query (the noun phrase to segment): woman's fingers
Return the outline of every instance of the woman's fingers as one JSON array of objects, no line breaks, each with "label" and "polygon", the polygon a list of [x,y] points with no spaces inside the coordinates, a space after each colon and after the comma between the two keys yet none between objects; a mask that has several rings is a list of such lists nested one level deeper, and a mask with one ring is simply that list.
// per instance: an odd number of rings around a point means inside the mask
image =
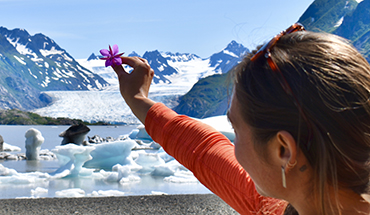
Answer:
[{"label": "woman's fingers", "polygon": [[[126,64],[133,68],[133,72],[140,73],[143,75],[151,75],[149,74],[153,71],[152,70],[147,60],[142,58],[136,57],[121,57],[123,65],[124,64]],[[121,76],[119,75],[124,75],[128,74],[121,65],[117,66],[116,66],[113,68],[119,77]]]},{"label": "woman's fingers", "polygon": [[146,114],[149,109],[155,102],[148,98],[149,90],[154,74],[154,72],[149,65],[147,60],[137,57],[121,57],[122,63],[128,65],[134,69],[131,73],[126,72],[122,65],[117,66],[113,67],[118,76],[120,86],[120,90],[121,94],[135,115],[139,118],[142,123],[145,123]]},{"label": "woman's fingers", "polygon": [[149,65],[147,60],[142,58],[136,57],[125,57],[121,56],[122,62],[124,64],[126,64],[130,66],[134,69],[136,69],[138,67],[142,66],[146,67],[150,67],[150,65]]},{"label": "woman's fingers", "polygon": [[128,74],[125,70],[122,65],[117,65],[113,67],[114,70],[118,76],[119,77],[122,75],[126,75]]},{"label": "woman's fingers", "polygon": [[114,71],[117,73],[120,85],[121,93],[126,100],[138,95],[144,96],[148,95],[151,82],[154,75],[154,72],[149,65],[147,60],[142,58],[136,57],[121,57],[123,64],[126,64],[133,68],[133,71],[130,73],[126,72],[122,65],[117,66],[113,67]]}]

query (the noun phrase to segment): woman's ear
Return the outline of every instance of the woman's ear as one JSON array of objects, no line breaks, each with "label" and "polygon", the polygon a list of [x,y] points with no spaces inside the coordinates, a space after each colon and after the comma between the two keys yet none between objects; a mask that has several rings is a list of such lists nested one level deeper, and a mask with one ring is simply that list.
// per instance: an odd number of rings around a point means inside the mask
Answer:
[{"label": "woman's ear", "polygon": [[[287,166],[288,162],[291,164],[295,163],[297,158],[297,145],[295,140],[291,134],[289,132],[285,131],[281,131],[277,132],[274,145],[275,153],[274,153],[276,157],[275,157],[280,165],[289,168],[289,166]],[[290,169],[285,169],[288,170]]]}]

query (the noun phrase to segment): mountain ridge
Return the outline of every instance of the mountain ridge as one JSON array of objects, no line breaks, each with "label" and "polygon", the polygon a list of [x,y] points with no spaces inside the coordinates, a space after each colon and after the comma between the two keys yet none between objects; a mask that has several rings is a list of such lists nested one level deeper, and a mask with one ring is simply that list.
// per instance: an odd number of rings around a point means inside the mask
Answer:
[{"label": "mountain ridge", "polygon": [[[155,73],[152,84],[177,84],[184,85],[187,81],[191,85],[189,88],[199,80],[202,78],[216,74],[221,74],[226,73],[241,60],[244,55],[250,51],[247,48],[233,40],[222,50],[206,58],[202,58],[195,54],[191,53],[180,53],[164,52],[157,50],[147,51],[141,56],[135,52],[128,55],[129,56],[137,56],[146,59]],[[88,59],[89,60],[81,59],[77,60],[80,64],[104,78],[112,85],[117,85],[116,76],[112,69],[104,67],[104,63],[98,58],[96,54],[92,53]],[[128,72],[132,69],[126,65],[123,65]]]},{"label": "mountain ridge", "polygon": [[[354,0],[315,0],[300,17],[298,21],[304,25],[306,29],[312,31],[333,33],[343,37],[352,41],[353,45],[363,54],[366,59],[370,62],[370,0],[364,0],[359,3]],[[180,98],[179,105],[173,108],[177,113],[185,114],[193,117],[202,118],[218,115],[226,114],[228,107],[229,98],[226,92],[230,91],[230,83],[227,82],[227,76],[219,76],[215,75],[214,77],[207,77],[203,80],[200,80],[190,91]],[[219,96],[216,99],[215,95]],[[199,83],[204,83],[199,85]]]},{"label": "mountain ridge", "polygon": [[[226,73],[237,64],[247,51],[235,41],[231,41],[223,50],[214,54],[207,58],[201,58],[195,54],[163,52],[156,50],[145,52],[143,56],[149,61],[155,73],[155,77],[153,80],[153,86],[161,86],[161,90],[167,86],[176,85],[176,96],[169,98],[169,94],[175,91],[164,92],[167,100],[178,113],[200,118],[211,116],[217,114],[223,114],[226,112],[228,103],[227,94],[220,94],[220,92],[227,92],[229,86],[225,80],[227,76]],[[307,9],[298,20],[309,30],[313,31],[330,32],[351,40],[356,48],[370,61],[370,36],[369,5],[370,0],[364,0],[360,2],[353,0],[340,0],[336,1],[332,0],[315,0]],[[81,66],[86,68],[98,76],[103,78],[107,83],[102,89],[106,89],[117,90],[117,80],[116,75],[111,68],[105,68],[103,61],[98,60],[98,55],[94,55],[90,61],[77,60]],[[23,74],[16,74],[7,79],[6,78],[0,78],[7,85],[13,88],[5,88],[3,83],[0,83],[0,105],[2,100],[6,100],[16,106],[18,101],[16,97],[8,93],[8,97],[1,96],[9,91],[17,91],[19,94],[35,90],[31,88],[25,88],[23,83],[19,82]],[[13,44],[9,43],[4,45],[13,54],[5,57],[0,50],[0,77],[2,63],[7,68],[28,63],[34,54],[29,55],[30,57],[19,55],[12,49]],[[42,106],[49,103],[53,93],[39,93],[34,95],[43,104],[36,104]],[[37,75],[32,69],[31,72],[28,76]],[[141,56],[136,53],[132,53],[128,56]],[[20,28],[18,33],[26,35]],[[7,39],[0,34],[0,40]],[[28,70],[23,70],[25,74],[30,73]],[[221,99],[215,99],[218,95]],[[14,43],[17,40],[10,40]],[[130,68],[125,67],[129,72]],[[27,40],[22,40],[23,44]],[[42,38],[41,34],[37,37]],[[51,47],[47,50],[52,51]],[[56,55],[53,59],[57,59]],[[112,119],[116,117],[112,115]]]},{"label": "mountain ridge", "polygon": [[26,30],[17,28],[9,31],[6,27],[0,27],[0,109],[10,109],[17,108],[23,110],[29,110],[47,105],[50,99],[43,100],[44,95],[41,91],[58,90],[99,90],[108,84],[100,77],[84,68],[70,55],[53,40],[41,33],[30,35]]},{"label": "mountain ridge", "polygon": [[[201,79],[208,77],[213,80],[212,76],[217,76],[227,75],[226,69],[232,62],[230,57],[237,59],[241,59],[248,50],[245,48],[233,50],[229,47],[227,51],[219,51],[223,55],[218,55],[220,58],[213,57],[216,63],[213,67],[210,66],[211,62],[210,57],[206,58],[201,58],[195,54],[185,53],[174,53],[155,50],[146,52],[145,57],[152,56],[152,58],[146,58],[157,74],[157,81],[153,80],[149,95],[154,101],[163,103],[171,108],[176,107],[182,99],[182,96],[195,86],[192,86]],[[137,119],[132,113],[129,108],[120,95],[117,76],[111,67],[105,67],[103,60],[94,58],[90,60],[84,59],[78,59],[80,64],[104,78],[111,86],[100,92],[65,92],[67,91],[45,92],[50,96],[58,99],[52,105],[32,111],[43,116],[76,118],[91,122],[103,121],[111,123],[130,124],[135,124],[139,123]],[[206,90],[201,92],[202,95],[213,94],[213,98],[219,96],[219,90]],[[217,82],[209,81],[204,82],[197,84],[195,88],[209,86]],[[165,67],[160,62],[165,62],[166,67],[177,73],[172,73],[160,74],[159,72],[165,71]],[[123,65],[126,71],[130,72],[132,70],[128,66]],[[133,55],[143,57],[136,53],[132,53],[127,56]],[[208,111],[208,113],[216,113],[218,111]],[[74,110],[90,110],[88,112]],[[215,72],[216,65],[220,68]],[[152,55],[147,55],[151,51]],[[224,67],[221,65],[228,65]]]},{"label": "mountain ridge", "polygon": [[366,59],[366,60],[370,62],[370,0],[357,1],[353,0],[315,0],[301,16],[298,21],[304,25],[306,29],[312,31],[332,33],[347,39],[351,41],[352,43]]}]

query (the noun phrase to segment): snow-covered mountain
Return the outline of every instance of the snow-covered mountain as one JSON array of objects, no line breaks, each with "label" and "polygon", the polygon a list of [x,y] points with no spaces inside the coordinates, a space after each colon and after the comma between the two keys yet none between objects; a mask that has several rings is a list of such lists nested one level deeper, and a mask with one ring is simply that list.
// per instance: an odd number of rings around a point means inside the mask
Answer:
[{"label": "snow-covered mountain", "polygon": [[[172,108],[179,104],[179,98],[186,93],[201,79],[211,75],[225,73],[239,61],[243,55],[247,53],[248,49],[233,40],[226,48],[208,58],[203,59],[194,54],[184,53],[175,53],[155,51],[145,52],[142,57],[148,60],[155,73],[150,92],[149,97],[158,102],[161,102]],[[98,55],[93,54],[87,59],[83,59],[77,60],[79,64],[103,78],[103,79],[111,85],[98,92],[60,91],[46,92],[49,96],[54,97],[56,101],[50,106],[35,110],[33,111],[44,116],[76,118],[91,122],[104,121],[112,123],[121,123],[134,124],[139,122],[131,112],[118,91],[118,82],[115,74],[112,68],[104,66],[104,61],[100,60]],[[140,56],[136,53],[133,53],[128,56]],[[125,70],[131,71],[126,65]]]},{"label": "snow-covered mountain", "polygon": [[9,108],[30,109],[46,105],[49,101],[42,101],[40,91],[59,90],[98,90],[108,85],[106,81],[77,63],[71,55],[70,55],[50,38],[42,34],[30,35],[25,29],[18,29],[10,30],[0,26],[0,108]]},{"label": "snow-covered mountain", "polygon": [[[233,41],[220,51],[207,58],[202,58],[194,54],[184,53],[161,52],[157,50],[153,51],[148,51],[142,56],[134,52],[127,56],[138,56],[146,59],[155,73],[152,84],[155,85],[175,85],[178,87],[184,87],[184,92],[187,92],[195,83],[201,79],[214,74],[219,74],[226,73],[242,59],[240,58],[250,51],[242,45],[234,41]],[[114,72],[110,67],[106,68],[104,65],[104,61],[100,60],[98,56],[93,54],[87,59],[81,59],[77,60],[82,66],[89,69],[113,86],[107,89],[117,89],[116,87],[118,83]],[[131,70],[128,66],[124,66],[127,71]]]}]

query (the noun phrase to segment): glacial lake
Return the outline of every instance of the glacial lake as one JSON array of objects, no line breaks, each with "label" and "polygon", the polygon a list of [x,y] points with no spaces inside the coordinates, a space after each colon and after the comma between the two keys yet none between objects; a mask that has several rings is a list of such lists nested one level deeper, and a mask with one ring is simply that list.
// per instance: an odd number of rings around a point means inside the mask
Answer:
[{"label": "glacial lake", "polygon": [[[55,172],[60,166],[58,160],[46,160],[30,161],[24,160],[14,161],[0,160],[0,164],[4,167],[9,169],[13,169],[18,173],[8,178],[13,181],[5,184],[0,182],[0,199],[9,198],[17,198],[72,197],[88,197],[100,194],[100,196],[125,195],[181,194],[199,194],[210,193],[210,191],[198,182],[191,181],[188,183],[173,183],[165,181],[163,176],[153,176],[149,174],[139,175],[140,180],[130,183],[120,183],[100,178],[92,177],[70,177],[58,178],[51,180],[39,180],[39,176],[35,177],[35,180],[24,180],[25,175],[30,173],[32,178],[34,173],[40,174]],[[0,125],[0,133],[7,144],[20,147],[22,151],[14,152],[10,152],[16,154],[21,153],[25,153],[25,134],[28,129],[34,128],[40,131],[45,140],[40,149],[46,149],[51,150],[60,145],[62,138],[58,135],[70,127],[68,126],[17,126]],[[109,137],[118,138],[119,136],[129,134],[132,130],[137,128],[137,126],[126,126],[118,125],[116,126],[87,126],[92,130],[86,135],[91,137],[97,135],[104,138]],[[58,194],[59,191],[77,189],[76,193],[80,193],[80,195],[74,196],[73,191],[68,194]],[[20,175],[18,181],[17,174]],[[0,176],[0,178],[9,176]]]}]

